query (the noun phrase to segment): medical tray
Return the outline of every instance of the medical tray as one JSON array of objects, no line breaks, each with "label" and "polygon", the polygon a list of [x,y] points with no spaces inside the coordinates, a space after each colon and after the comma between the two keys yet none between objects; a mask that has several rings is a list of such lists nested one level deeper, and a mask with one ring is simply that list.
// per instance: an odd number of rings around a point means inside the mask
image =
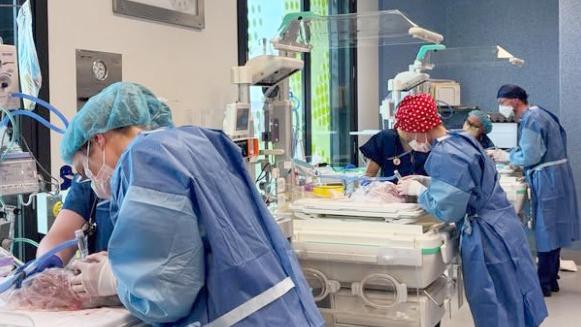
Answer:
[{"label": "medical tray", "polygon": [[306,198],[294,201],[290,207],[295,213],[295,216],[306,218],[321,218],[348,217],[360,219],[382,220],[391,222],[412,223],[428,220],[432,223],[435,221],[416,203],[389,203],[367,202],[357,202],[346,199],[321,199]]}]

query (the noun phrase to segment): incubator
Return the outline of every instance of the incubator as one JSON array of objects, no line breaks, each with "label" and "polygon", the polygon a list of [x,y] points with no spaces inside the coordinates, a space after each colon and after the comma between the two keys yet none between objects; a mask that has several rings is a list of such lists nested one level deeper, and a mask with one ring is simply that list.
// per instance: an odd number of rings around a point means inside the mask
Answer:
[{"label": "incubator", "polygon": [[314,295],[315,299],[329,326],[435,326],[450,309],[454,297],[458,296],[456,275],[453,263],[457,256],[458,238],[454,226],[438,223],[415,203],[356,202],[348,198],[337,199],[305,198],[294,202],[291,207],[294,213],[292,243]]}]

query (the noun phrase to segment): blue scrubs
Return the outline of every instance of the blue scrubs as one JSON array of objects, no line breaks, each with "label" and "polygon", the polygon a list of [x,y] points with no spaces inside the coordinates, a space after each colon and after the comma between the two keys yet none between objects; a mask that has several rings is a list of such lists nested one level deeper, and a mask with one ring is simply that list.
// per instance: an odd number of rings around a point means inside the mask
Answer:
[{"label": "blue scrubs", "polygon": [[72,184],[64,203],[63,208],[70,210],[80,215],[86,221],[95,224],[95,230],[89,237],[89,253],[95,253],[107,250],[109,241],[113,228],[109,213],[109,202],[98,200],[91,188],[90,181],[79,181],[77,175],[73,180]]},{"label": "blue scrubs", "polygon": [[394,170],[397,170],[402,176],[413,175],[426,175],[424,168],[424,164],[429,154],[425,153],[412,151],[406,154],[396,130],[392,129],[388,129],[380,132],[372,137],[367,143],[360,147],[360,150],[365,157],[377,163],[381,168],[381,177],[389,177],[394,176]]},{"label": "blue scrubs", "polygon": [[[173,326],[185,326],[198,321],[201,325],[223,320],[225,314],[252,304],[251,300],[274,289],[273,295],[268,301],[258,300],[265,305],[257,310],[250,309],[236,316],[241,319],[235,326],[239,327],[252,326],[323,326],[324,322],[315,303],[292,248],[266,207],[247,172],[240,150],[223,132],[189,126],[141,133],[126,149],[118,161],[112,181],[111,215],[114,227],[109,246],[109,258],[113,272],[117,280],[117,290],[120,300],[131,313],[149,324]],[[285,288],[289,281],[295,285],[291,289]]]},{"label": "blue scrubs", "polygon": [[420,206],[440,220],[456,223],[461,235],[460,245],[466,295],[476,327],[538,327],[547,315],[547,311],[528,245],[524,230],[513,208],[499,184],[495,164],[489,159],[475,139],[466,133],[450,132],[447,136],[435,141],[425,167],[432,180],[426,191],[421,194],[418,200]]},{"label": "blue scrubs", "polygon": [[486,134],[482,134],[478,140],[483,149],[491,149],[495,147],[494,143],[492,141]]},{"label": "blue scrubs", "polygon": [[544,292],[558,288],[557,280],[559,256],[560,248],[568,246],[574,241],[579,239],[579,216],[574,179],[570,164],[567,160],[567,136],[557,117],[545,109],[538,107],[532,107],[523,113],[519,126],[519,146],[510,153],[510,161],[511,165],[524,167],[529,185],[531,186],[535,237],[539,260],[539,276]]}]

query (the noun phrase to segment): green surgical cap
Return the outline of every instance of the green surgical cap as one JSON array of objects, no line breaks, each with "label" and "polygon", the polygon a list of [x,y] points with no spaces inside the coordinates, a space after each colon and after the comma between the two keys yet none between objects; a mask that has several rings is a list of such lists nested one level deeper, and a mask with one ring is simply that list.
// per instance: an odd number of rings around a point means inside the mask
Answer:
[{"label": "green surgical cap", "polygon": [[173,126],[172,116],[170,108],[159,100],[151,91],[139,84],[127,82],[118,82],[107,87],[89,100],[73,118],[67,129],[61,144],[61,156],[64,161],[70,164],[76,152],[95,135],[119,128],[131,126],[141,126],[150,129]]},{"label": "green surgical cap", "polygon": [[469,116],[475,117],[475,118],[479,119],[483,127],[486,134],[489,134],[492,130],[492,123],[487,113],[480,110],[474,110],[469,113]]}]

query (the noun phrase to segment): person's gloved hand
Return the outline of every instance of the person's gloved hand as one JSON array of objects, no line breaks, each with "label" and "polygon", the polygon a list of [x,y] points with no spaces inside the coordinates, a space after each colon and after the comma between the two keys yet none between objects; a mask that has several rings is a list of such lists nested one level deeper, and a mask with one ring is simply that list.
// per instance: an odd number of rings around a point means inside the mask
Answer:
[{"label": "person's gloved hand", "polygon": [[35,273],[41,272],[49,268],[63,268],[64,264],[61,258],[56,255],[53,255],[43,262],[39,264],[35,270]]},{"label": "person's gloved hand", "polygon": [[65,266],[64,265],[61,258],[55,255],[53,255],[41,262],[37,262],[38,265],[36,267],[28,276],[31,276],[37,273],[39,273],[47,269],[52,268],[62,268]]},{"label": "person's gloved hand", "polygon": [[427,176],[419,175],[410,175],[402,178],[403,181],[408,180],[413,180],[417,181],[426,187],[430,187],[429,186],[431,182],[431,177]]},{"label": "person's gloved hand", "polygon": [[500,163],[505,163],[509,162],[509,160],[510,156],[508,152],[500,149],[496,149],[494,150],[487,150],[486,152],[495,162]]},{"label": "person's gloved hand", "polygon": [[370,178],[366,176],[364,176],[359,179],[359,185],[362,186],[367,186],[372,182]]},{"label": "person's gloved hand", "polygon": [[426,187],[419,182],[415,180],[411,179],[403,180],[404,179],[397,184],[396,189],[397,191],[400,196],[418,196],[426,190]]},{"label": "person's gloved hand", "polygon": [[92,298],[110,296],[117,294],[116,290],[117,282],[112,272],[109,260],[106,252],[100,252],[89,256],[85,260],[74,262],[71,266],[72,269],[78,271],[78,274],[71,279],[72,289],[81,297],[87,297]]}]

